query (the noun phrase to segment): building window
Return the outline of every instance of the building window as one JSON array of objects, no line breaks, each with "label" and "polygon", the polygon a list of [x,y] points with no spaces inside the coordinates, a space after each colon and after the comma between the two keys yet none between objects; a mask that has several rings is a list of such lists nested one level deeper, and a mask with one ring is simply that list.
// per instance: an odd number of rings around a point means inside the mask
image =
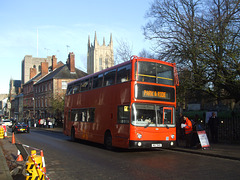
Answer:
[{"label": "building window", "polygon": [[105,68],[108,68],[109,67],[108,62],[108,58],[105,58]]},{"label": "building window", "polygon": [[48,99],[49,98],[45,98],[45,107],[49,106],[48,105],[47,101]]},{"label": "building window", "polygon": [[102,58],[99,58],[99,71],[103,70],[102,63]]},{"label": "building window", "polygon": [[62,81],[62,89],[67,89],[67,81]]},{"label": "building window", "polygon": [[51,81],[49,84],[49,90],[51,90]]}]

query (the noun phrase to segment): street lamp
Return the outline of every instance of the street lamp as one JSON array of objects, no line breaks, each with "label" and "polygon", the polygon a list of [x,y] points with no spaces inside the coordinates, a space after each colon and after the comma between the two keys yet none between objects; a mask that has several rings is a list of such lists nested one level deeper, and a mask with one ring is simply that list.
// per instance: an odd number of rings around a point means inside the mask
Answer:
[{"label": "street lamp", "polygon": [[35,101],[34,97],[32,98],[33,102],[33,108],[34,114],[33,112],[34,121],[33,119],[34,127],[36,127],[35,118]]},{"label": "street lamp", "polygon": [[67,55],[68,53],[68,48],[71,46],[67,45],[66,44],[67,50]]}]

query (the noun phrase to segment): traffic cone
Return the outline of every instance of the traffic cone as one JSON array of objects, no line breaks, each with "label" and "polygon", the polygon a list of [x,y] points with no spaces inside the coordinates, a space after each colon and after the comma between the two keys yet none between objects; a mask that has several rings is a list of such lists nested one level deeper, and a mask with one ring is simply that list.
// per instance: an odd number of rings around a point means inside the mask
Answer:
[{"label": "traffic cone", "polygon": [[42,162],[42,168],[44,173],[46,173],[45,161],[43,153],[43,150],[41,150]]},{"label": "traffic cone", "polygon": [[12,136],[12,144],[15,144],[15,136],[13,131]]},{"label": "traffic cone", "polygon": [[23,161],[23,159],[22,154],[21,156],[19,149],[18,152],[18,156],[16,161],[19,161],[17,162],[22,161]]}]

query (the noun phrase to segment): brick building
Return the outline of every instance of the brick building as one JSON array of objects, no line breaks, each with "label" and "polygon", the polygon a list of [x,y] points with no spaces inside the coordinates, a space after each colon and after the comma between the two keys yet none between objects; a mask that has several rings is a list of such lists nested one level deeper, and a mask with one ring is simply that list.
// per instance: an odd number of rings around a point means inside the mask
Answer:
[{"label": "brick building", "polygon": [[14,116],[13,118],[16,120],[22,120],[23,118],[23,94],[21,93],[18,95],[17,95],[12,103],[11,107],[13,108]]},{"label": "brick building", "polygon": [[26,119],[33,119],[34,115],[34,103],[33,105],[34,99],[34,92],[33,85],[43,77],[47,75],[48,73],[48,62],[41,62],[41,72],[37,74],[37,71],[35,67],[30,68],[29,73],[30,71],[30,80],[23,84],[23,118]]},{"label": "brick building", "polygon": [[28,119],[28,118],[33,119],[35,113],[35,118],[43,118],[54,117],[59,116],[56,118],[61,118],[58,112],[60,111],[62,114],[62,110],[56,106],[64,105],[64,98],[66,91],[67,87],[67,83],[84,76],[88,74],[76,68],[75,67],[75,57],[74,53],[69,53],[66,65],[61,62],[57,63],[57,58],[54,56],[52,56],[52,63],[51,61],[52,66],[48,68],[48,64],[49,63],[45,62],[41,64],[41,72],[33,77],[35,70],[33,69],[29,71],[34,73],[31,75],[32,79],[28,82],[24,84],[24,106],[25,118]]},{"label": "brick building", "polygon": [[7,103],[6,110],[6,116],[8,116],[8,118],[14,118],[15,114],[14,116],[14,105],[15,101],[14,100],[21,92],[21,80],[16,80],[10,79],[9,87],[9,91]]}]

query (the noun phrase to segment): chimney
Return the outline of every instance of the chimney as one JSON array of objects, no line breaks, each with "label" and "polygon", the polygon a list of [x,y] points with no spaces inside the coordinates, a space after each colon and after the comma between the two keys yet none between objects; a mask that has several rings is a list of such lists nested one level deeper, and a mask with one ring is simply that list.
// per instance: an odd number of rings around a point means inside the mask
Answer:
[{"label": "chimney", "polygon": [[52,58],[52,70],[53,70],[57,68],[57,59],[55,55],[53,55]]},{"label": "chimney", "polygon": [[70,73],[75,73],[75,56],[73,52],[69,53],[69,56],[67,62],[68,68],[69,66]]},{"label": "chimney", "polygon": [[36,76],[37,73],[36,68],[30,68],[30,79],[31,79],[35,76]]},{"label": "chimney", "polygon": [[22,93],[21,92],[21,87],[19,87],[18,90],[18,94]]},{"label": "chimney", "polygon": [[47,74],[48,74],[48,61],[47,63],[45,59],[45,62],[41,62],[41,72],[42,76],[43,76]]}]

